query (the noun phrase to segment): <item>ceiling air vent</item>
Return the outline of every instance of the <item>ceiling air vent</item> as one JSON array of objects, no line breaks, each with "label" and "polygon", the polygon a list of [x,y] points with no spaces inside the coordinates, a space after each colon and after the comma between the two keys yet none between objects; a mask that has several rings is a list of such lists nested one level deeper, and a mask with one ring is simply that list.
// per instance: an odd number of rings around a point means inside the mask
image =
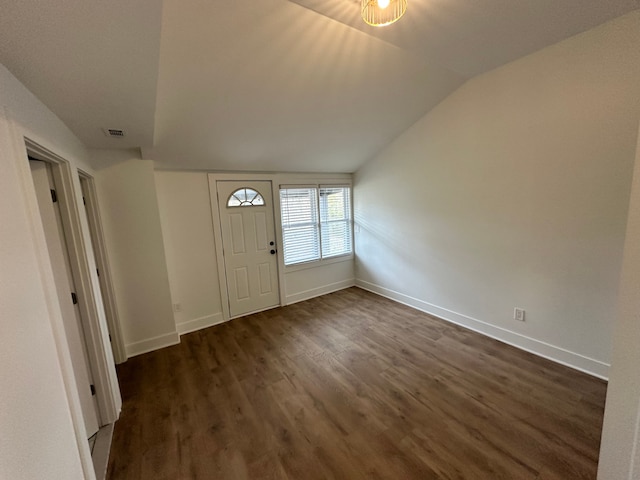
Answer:
[{"label": "ceiling air vent", "polygon": [[126,135],[125,134],[124,130],[118,129],[110,129],[112,128],[106,129],[107,128],[103,129],[104,134],[108,137],[117,138],[122,138]]}]

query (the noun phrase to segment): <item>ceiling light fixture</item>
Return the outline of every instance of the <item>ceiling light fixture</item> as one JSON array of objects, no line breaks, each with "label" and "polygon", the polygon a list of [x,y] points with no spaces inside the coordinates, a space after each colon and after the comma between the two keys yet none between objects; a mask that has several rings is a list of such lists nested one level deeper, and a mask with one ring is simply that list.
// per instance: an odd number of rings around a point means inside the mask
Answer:
[{"label": "ceiling light fixture", "polygon": [[363,20],[368,24],[372,26],[380,27],[389,25],[395,22],[401,18],[405,12],[407,7],[407,0],[361,0],[361,12]]}]

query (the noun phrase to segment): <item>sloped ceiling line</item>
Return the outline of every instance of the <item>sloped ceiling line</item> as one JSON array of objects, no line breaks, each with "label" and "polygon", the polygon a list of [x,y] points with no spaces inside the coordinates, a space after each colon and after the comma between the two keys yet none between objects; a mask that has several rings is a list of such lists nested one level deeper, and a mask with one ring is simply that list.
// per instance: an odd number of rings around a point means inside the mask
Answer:
[{"label": "sloped ceiling line", "polygon": [[[58,2],[0,0],[0,61],[65,123],[90,148],[141,148],[144,157],[163,167],[180,169],[353,172],[469,78],[638,8],[640,0],[538,0],[521,3],[510,0],[410,0],[406,16],[388,28],[369,27],[360,20],[358,2],[347,0],[234,0],[152,0],[96,2],[73,0]],[[103,128],[120,128],[128,132],[125,138],[108,138]]]}]

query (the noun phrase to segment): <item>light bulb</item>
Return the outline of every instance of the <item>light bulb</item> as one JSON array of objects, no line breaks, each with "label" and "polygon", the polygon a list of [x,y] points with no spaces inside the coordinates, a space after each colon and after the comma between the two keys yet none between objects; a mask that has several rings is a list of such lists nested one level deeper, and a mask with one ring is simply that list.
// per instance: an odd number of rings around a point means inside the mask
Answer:
[{"label": "light bulb", "polygon": [[390,0],[378,0],[378,5],[380,9],[384,9],[388,7],[390,3]]}]

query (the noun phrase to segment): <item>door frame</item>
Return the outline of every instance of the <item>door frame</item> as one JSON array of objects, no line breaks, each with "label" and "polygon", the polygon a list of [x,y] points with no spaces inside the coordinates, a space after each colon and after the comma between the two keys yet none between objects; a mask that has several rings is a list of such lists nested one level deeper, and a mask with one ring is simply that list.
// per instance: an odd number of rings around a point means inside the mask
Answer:
[{"label": "door frame", "polygon": [[85,422],[86,438],[90,438],[99,431],[101,419],[96,395],[90,386],[95,386],[93,370],[91,366],[81,306],[82,298],[77,295],[76,279],[72,271],[71,256],[67,243],[68,229],[63,225],[62,210],[67,201],[61,188],[55,183],[52,163],[34,157],[30,151],[28,152],[29,164],[38,201],[39,210],[46,239],[60,307],[65,324],[65,331],[74,367],[74,371]]},{"label": "door frame", "polygon": [[0,138],[6,135],[8,156],[19,178],[22,197],[31,232],[32,245],[39,272],[41,289],[44,297],[62,381],[79,460],[84,476],[88,480],[96,478],[88,441],[85,437],[85,425],[66,336],[52,269],[48,254],[47,246],[36,195],[24,142],[25,137],[21,129],[15,121],[11,111],[6,107],[0,107]]},{"label": "door frame", "polygon": [[[231,318],[228,297],[228,290],[222,239],[221,220],[219,210],[219,200],[217,186],[217,181],[267,181],[271,183],[271,187],[275,234],[277,251],[279,251],[282,240],[278,195],[279,192],[275,174],[225,173],[208,173],[208,177],[212,219],[214,234],[217,268],[220,281],[219,282],[220,296],[222,308],[223,320],[228,322]],[[284,273],[281,267],[281,255],[277,255],[278,286],[279,292],[279,306],[285,305],[283,296],[284,290]]]},{"label": "door frame", "polygon": [[[73,171],[68,161],[28,138],[24,136],[25,169],[28,169],[28,155],[51,164],[54,181],[60,194],[60,209],[76,292],[80,300],[79,305],[90,366],[96,390],[99,426],[103,426],[115,422],[119,415],[121,401],[113,354],[103,328],[104,311],[95,287],[99,285],[95,265],[90,264],[86,252],[93,247],[84,240],[81,216],[78,207],[74,178],[79,182],[79,177]],[[41,233],[44,240],[44,233],[36,203],[36,217],[32,217],[33,228]],[[41,263],[47,263],[41,267],[51,269],[48,252],[39,258]],[[35,198],[35,190],[31,189],[30,194]],[[47,252],[46,243],[43,252]]]},{"label": "door frame", "polygon": [[78,168],[78,174],[80,178],[81,190],[85,204],[86,212],[89,219],[89,228],[96,265],[99,271],[99,281],[107,323],[111,338],[111,346],[116,364],[124,363],[127,359],[126,351],[122,335],[116,304],[112,276],[108,261],[108,257],[102,224],[99,210],[97,192],[93,176]]}]

